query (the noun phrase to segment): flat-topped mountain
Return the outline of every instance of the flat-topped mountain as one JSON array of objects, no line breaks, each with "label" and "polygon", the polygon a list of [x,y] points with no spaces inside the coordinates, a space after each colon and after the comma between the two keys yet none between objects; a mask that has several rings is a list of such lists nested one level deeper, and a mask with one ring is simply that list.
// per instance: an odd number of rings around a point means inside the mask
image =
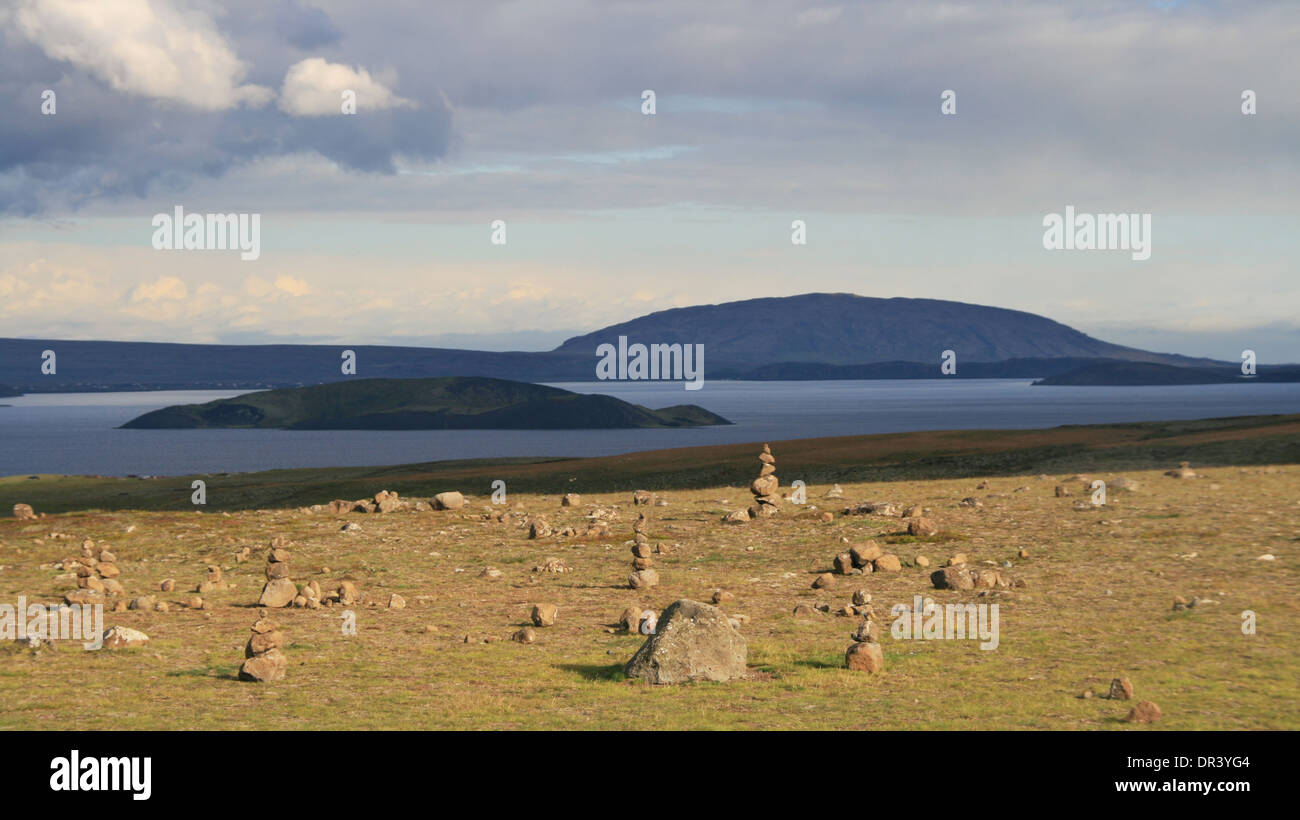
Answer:
[{"label": "flat-topped mountain", "polygon": [[425,379],[361,379],[309,387],[267,390],[197,405],[175,405],[141,415],[122,426],[137,429],[232,428],[273,428],[303,430],[356,429],[381,430],[452,429],[600,429],[678,427],[730,424],[728,420],[695,405],[680,405],[654,410],[603,395],[581,394],[547,386],[489,378],[456,377]]},{"label": "flat-topped mountain", "polygon": [[1144,351],[1104,342],[1045,317],[1015,310],[934,299],[874,298],[841,293],[811,293],[788,297],[765,298],[660,311],[564,341],[552,352],[565,354],[593,353],[601,343],[616,344],[620,335],[632,342],[704,344],[707,363],[752,367],[788,362],[848,365],[894,362],[938,363],[944,350],[954,350],[960,363],[1052,358],[1113,359],[1156,362],[1174,365],[1211,364],[1210,360]]}]

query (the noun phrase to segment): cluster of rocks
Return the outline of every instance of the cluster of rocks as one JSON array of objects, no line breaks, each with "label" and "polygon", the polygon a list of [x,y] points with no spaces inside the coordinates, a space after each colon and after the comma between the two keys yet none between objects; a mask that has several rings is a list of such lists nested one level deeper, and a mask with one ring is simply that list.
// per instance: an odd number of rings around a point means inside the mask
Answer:
[{"label": "cluster of rocks", "polygon": [[1166,471],[1165,475],[1173,478],[1182,479],[1193,479],[1198,477],[1196,472],[1190,468],[1189,462],[1183,460],[1178,468]]},{"label": "cluster of rocks", "polygon": [[394,512],[408,510],[458,510],[464,508],[465,500],[462,494],[454,491],[438,493],[427,502],[402,499],[397,491],[381,490],[372,497],[353,501],[337,499],[332,501],[327,505],[315,505],[305,509],[309,512],[328,512],[338,515],[352,512],[369,514]]},{"label": "cluster of rocks", "polygon": [[957,553],[952,556],[944,567],[933,572],[930,577],[934,588],[961,591],[968,591],[978,589],[1007,589],[1025,587],[1023,579],[1015,578],[1009,574],[992,568],[974,568],[969,566],[965,553]]},{"label": "cluster of rocks", "polygon": [[43,512],[38,516],[30,505],[23,503],[16,503],[13,507],[13,515],[18,521],[35,520],[46,517]]},{"label": "cluster of rocks", "polygon": [[746,641],[729,618],[717,607],[683,598],[671,604],[657,621],[653,631],[624,668],[627,677],[658,685],[677,684],[701,680],[723,682],[744,677],[748,674]]},{"label": "cluster of rocks", "polygon": [[[87,538],[82,543],[80,556],[65,559],[58,565],[60,569],[71,570],[76,576],[78,589],[65,594],[64,599],[66,604],[84,604],[105,603],[108,596],[121,596],[126,592],[119,579],[120,571],[116,563],[116,556],[107,547],[97,548],[93,539]],[[121,610],[126,608],[125,602],[119,599],[116,603],[122,605]]]},{"label": "cluster of rocks", "polygon": [[[1158,705],[1151,701],[1141,701],[1131,708],[1124,720],[1128,722],[1143,723],[1151,723],[1159,721],[1162,717],[1162,712]],[[1128,701],[1134,699],[1134,688],[1130,680],[1126,677],[1112,679],[1107,695],[1102,696],[1107,699]],[[1089,700],[1095,696],[1091,689],[1087,689],[1079,697]]]},{"label": "cluster of rocks", "polygon": [[632,550],[634,558],[633,565],[633,570],[628,579],[629,586],[633,589],[646,589],[656,586],[659,581],[657,572],[653,569],[654,561],[652,557],[652,550],[646,532],[646,518],[644,514],[639,514],[633,525],[634,540]]},{"label": "cluster of rocks", "polygon": [[278,608],[290,606],[298,596],[298,588],[289,576],[289,566],[290,552],[284,548],[288,541],[281,536],[273,540],[267,558],[267,565],[265,569],[266,582],[257,605],[272,608]]},{"label": "cluster of rocks", "polygon": [[535,642],[537,638],[536,628],[547,628],[555,625],[558,614],[558,607],[551,603],[538,603],[533,606],[530,616],[533,626],[525,626],[511,635],[511,640],[521,643],[530,644]]},{"label": "cluster of rocks", "polygon": [[875,572],[897,572],[902,570],[901,558],[892,553],[885,553],[875,541],[868,541],[863,544],[853,546],[850,551],[837,554],[833,560],[834,572],[821,573],[813,583],[814,588],[828,588],[834,585],[834,574],[847,575],[869,574]]},{"label": "cluster of rocks", "polygon": [[287,667],[287,661],[280,649],[284,642],[284,637],[275,623],[269,620],[266,611],[262,610],[257,621],[251,627],[252,634],[245,648],[245,659],[239,671],[239,678],[244,681],[261,682],[280,680],[284,678]]},{"label": "cluster of rocks", "polygon": [[668,506],[667,499],[645,490],[635,490],[633,496],[633,506]]}]

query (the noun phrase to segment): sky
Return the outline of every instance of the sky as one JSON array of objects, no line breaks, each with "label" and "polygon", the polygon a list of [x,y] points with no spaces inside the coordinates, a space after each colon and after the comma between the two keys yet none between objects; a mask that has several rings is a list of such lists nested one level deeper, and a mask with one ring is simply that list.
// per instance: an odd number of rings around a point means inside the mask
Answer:
[{"label": "sky", "polygon": [[[0,336],[234,343],[428,344],[486,349],[548,349],[568,337],[664,308],[818,291],[949,299],[1037,312],[1109,341],[1161,351],[1234,360],[1248,347],[1264,362],[1300,362],[1300,9],[1292,2],[915,2],[468,2],[284,0],[10,0],[0,13]],[[1080,213],[1151,214],[1151,257],[1140,262],[1123,250],[1045,250],[1043,219],[1070,206]],[[258,214],[261,254],[245,261],[236,250],[156,250],[155,214]],[[793,221],[805,224],[807,244],[791,243]],[[356,114],[342,113],[343,92],[354,93]],[[1253,92],[1255,114],[1242,113],[1245,91]],[[492,242],[497,220],[505,224],[505,244]],[[644,91],[654,91],[654,114],[644,113]]]}]

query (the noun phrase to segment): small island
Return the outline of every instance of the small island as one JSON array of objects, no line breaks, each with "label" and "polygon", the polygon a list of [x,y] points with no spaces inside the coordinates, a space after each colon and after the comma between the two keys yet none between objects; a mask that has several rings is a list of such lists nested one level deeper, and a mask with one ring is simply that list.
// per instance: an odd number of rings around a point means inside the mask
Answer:
[{"label": "small island", "polygon": [[313,386],[260,391],[197,405],[176,405],[145,413],[121,426],[128,429],[248,428],[302,430],[610,429],[689,427],[732,424],[729,420],[691,403],[654,410],[604,395],[583,394],[531,383],[477,377],[409,379],[361,379]]}]

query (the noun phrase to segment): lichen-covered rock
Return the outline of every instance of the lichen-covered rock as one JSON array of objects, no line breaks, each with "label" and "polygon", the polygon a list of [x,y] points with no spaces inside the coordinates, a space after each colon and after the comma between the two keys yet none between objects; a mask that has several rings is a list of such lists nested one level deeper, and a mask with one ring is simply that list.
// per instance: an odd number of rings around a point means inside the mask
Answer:
[{"label": "lichen-covered rock", "polygon": [[657,684],[675,684],[701,680],[724,682],[747,675],[747,646],[744,637],[734,628],[725,614],[716,607],[683,598],[670,605],[658,621],[655,632],[637,652],[625,667],[626,676]]}]

